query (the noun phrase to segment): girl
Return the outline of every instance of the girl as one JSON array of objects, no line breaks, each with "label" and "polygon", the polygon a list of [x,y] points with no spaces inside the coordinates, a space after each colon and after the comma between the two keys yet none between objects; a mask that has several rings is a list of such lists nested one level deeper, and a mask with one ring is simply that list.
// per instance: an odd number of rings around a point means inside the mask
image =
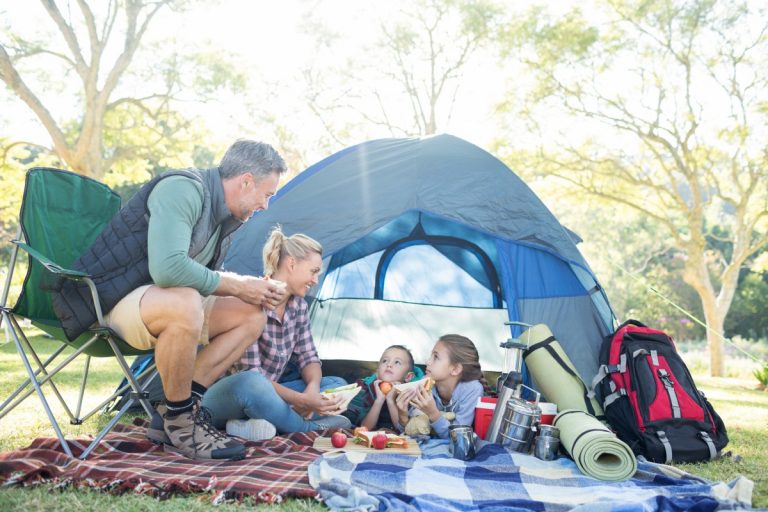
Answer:
[{"label": "girl", "polygon": [[[256,441],[272,437],[277,429],[280,433],[350,427],[350,420],[340,415],[340,397],[329,399],[321,394],[323,390],[345,385],[345,381],[337,377],[323,377],[319,357],[310,331],[308,307],[304,297],[311,287],[317,284],[322,262],[322,248],[318,242],[303,234],[295,234],[287,238],[278,227],[273,230],[263,250],[264,276],[285,283],[287,294],[273,311],[266,310],[267,323],[261,336],[245,352],[239,363],[233,370],[238,372],[223,378],[210,387],[203,397],[202,405],[210,409],[216,428],[226,427],[227,433]],[[298,372],[291,371],[296,365]]]},{"label": "girl", "polygon": [[[401,392],[396,399],[400,424],[405,425],[411,415],[424,414],[428,416],[432,428],[440,438],[448,438],[449,422],[440,412],[452,412],[456,415],[453,423],[472,426],[476,404],[484,391],[483,376],[476,347],[471,340],[461,335],[449,334],[439,337],[426,364],[426,374],[435,381],[431,392],[422,387]],[[409,405],[414,408],[409,411]]]}]

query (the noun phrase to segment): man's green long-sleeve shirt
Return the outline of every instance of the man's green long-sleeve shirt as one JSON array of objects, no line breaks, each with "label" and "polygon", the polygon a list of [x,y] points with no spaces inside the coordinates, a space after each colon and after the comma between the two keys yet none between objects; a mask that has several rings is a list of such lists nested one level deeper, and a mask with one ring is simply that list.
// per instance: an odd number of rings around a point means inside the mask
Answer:
[{"label": "man's green long-sleeve shirt", "polygon": [[154,283],[161,287],[192,287],[205,296],[212,294],[219,285],[220,275],[204,266],[213,258],[220,231],[220,226],[201,252],[192,259],[189,254],[192,231],[202,214],[203,202],[203,186],[191,179],[181,176],[172,176],[160,181],[148,197],[147,204],[150,214],[148,234],[148,253],[149,271]]}]

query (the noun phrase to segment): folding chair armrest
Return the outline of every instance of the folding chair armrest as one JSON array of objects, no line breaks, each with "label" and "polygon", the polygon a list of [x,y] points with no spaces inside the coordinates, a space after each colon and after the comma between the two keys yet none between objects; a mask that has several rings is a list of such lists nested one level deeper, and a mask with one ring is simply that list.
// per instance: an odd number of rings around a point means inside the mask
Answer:
[{"label": "folding chair armrest", "polygon": [[95,285],[89,274],[79,271],[67,269],[57,264],[41,253],[27,244],[19,240],[12,240],[12,242],[42,264],[46,269],[54,274],[59,275],[65,278],[84,282],[88,287],[91,293],[93,303],[99,325],[104,326],[103,314],[97,290]]},{"label": "folding chair armrest", "polygon": [[77,280],[81,280],[84,278],[90,277],[89,274],[65,268],[57,264],[41,253],[27,244],[18,240],[12,240],[12,242],[42,264],[48,271],[66,278]]}]

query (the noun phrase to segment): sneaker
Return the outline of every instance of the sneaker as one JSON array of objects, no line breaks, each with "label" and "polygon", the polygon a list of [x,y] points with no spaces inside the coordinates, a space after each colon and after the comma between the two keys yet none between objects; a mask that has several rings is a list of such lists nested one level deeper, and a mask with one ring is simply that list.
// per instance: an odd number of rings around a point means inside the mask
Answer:
[{"label": "sneaker", "polygon": [[170,439],[166,433],[164,427],[164,416],[167,411],[167,407],[164,401],[156,406],[156,413],[152,416],[149,427],[148,427],[145,435],[147,439],[154,443],[159,445],[164,444],[171,444]]},{"label": "sneaker", "polygon": [[221,459],[238,460],[245,457],[245,446],[241,443],[230,438],[216,429],[211,423],[212,419],[208,409],[195,403],[192,410],[172,417],[164,415],[164,429],[170,441],[166,448],[192,459]]},{"label": "sneaker", "polygon": [[347,417],[340,415],[332,415],[330,416],[325,416],[311,421],[314,425],[313,430],[320,430],[336,428],[340,429],[345,428],[350,428],[353,426]]},{"label": "sneaker", "polygon": [[276,434],[276,427],[271,423],[263,419],[233,419],[226,422],[226,432],[231,435],[240,437],[252,441],[260,441],[273,438]]}]

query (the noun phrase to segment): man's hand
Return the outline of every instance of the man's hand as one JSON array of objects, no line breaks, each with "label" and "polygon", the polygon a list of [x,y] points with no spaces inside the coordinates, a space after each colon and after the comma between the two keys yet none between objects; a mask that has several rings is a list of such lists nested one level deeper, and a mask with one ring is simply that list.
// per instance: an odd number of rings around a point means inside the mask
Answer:
[{"label": "man's hand", "polygon": [[250,276],[246,276],[230,273],[221,273],[221,278],[219,286],[214,293],[219,296],[234,296],[239,298],[245,302],[272,310],[284,300],[286,295],[286,290],[271,283],[266,279]]}]

